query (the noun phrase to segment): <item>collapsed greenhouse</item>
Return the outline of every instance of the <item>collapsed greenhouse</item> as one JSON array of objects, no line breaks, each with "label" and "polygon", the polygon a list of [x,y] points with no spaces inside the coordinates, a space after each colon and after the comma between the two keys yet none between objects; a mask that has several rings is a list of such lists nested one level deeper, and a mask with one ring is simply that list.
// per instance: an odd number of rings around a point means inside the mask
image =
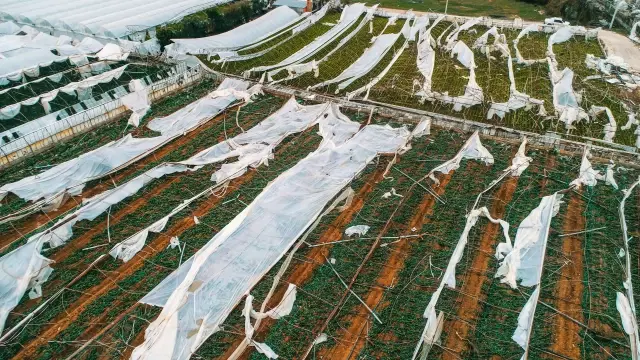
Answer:
[{"label": "collapsed greenhouse", "polygon": [[[55,18],[44,10],[31,12],[15,1],[0,17],[0,91],[1,157],[0,184],[0,358],[57,359],[321,358],[336,359],[640,358],[637,294],[640,252],[636,244],[640,222],[640,129],[634,97],[640,76],[629,61],[601,46],[600,29],[391,10],[359,3],[331,3],[301,15],[283,5],[226,32],[205,37],[176,39],[164,47],[155,39],[121,38],[116,1],[111,15],[84,19],[70,11]],[[43,31],[46,24],[76,32],[77,37]],[[194,5],[186,1],[165,7],[179,10]],[[156,21],[163,22],[170,11],[157,11]]]}]

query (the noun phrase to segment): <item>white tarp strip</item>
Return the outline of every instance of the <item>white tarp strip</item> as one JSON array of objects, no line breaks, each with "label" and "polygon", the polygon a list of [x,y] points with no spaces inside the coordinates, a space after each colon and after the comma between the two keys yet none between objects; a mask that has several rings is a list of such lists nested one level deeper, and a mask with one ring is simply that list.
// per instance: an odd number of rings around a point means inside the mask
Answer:
[{"label": "white tarp strip", "polygon": [[416,61],[417,63],[417,67],[420,72],[425,78],[420,91],[416,94],[424,98],[428,98],[432,97],[432,78],[434,69],[435,59],[434,41],[431,36],[431,31],[437,24],[443,20],[445,16],[441,14],[425,32],[419,31],[418,44],[418,53]]},{"label": "white tarp strip", "polygon": [[620,203],[619,208],[619,215],[621,224],[625,254],[625,278],[623,285],[627,293],[626,296],[620,293],[617,294],[616,306],[621,316],[625,332],[630,336],[632,350],[635,345],[635,353],[640,354],[640,337],[638,327],[635,304],[632,278],[631,259],[629,248],[629,240],[627,222],[626,224],[625,207],[626,201],[632,193],[635,188],[640,184],[640,176],[637,181],[632,184],[629,188],[623,191],[623,198]]},{"label": "white tarp strip", "polygon": [[620,315],[624,331],[629,336],[630,340],[632,355],[632,359],[636,359],[640,357],[640,342],[638,338],[639,331],[638,330],[638,325],[636,321],[635,312],[628,299],[622,292],[617,292],[616,301],[616,307]]},{"label": "white tarp strip", "polygon": [[35,49],[16,56],[8,58],[0,58],[0,85],[5,85],[10,81],[21,81],[24,77],[26,75],[33,77],[39,76],[40,67],[48,66],[55,62],[62,62],[67,60],[68,58],[55,55],[48,50],[39,49]]},{"label": "white tarp strip", "polygon": [[527,65],[533,65],[531,64],[546,62],[546,58],[536,59],[524,59],[519,50],[518,46],[519,42],[522,38],[530,33],[534,32],[538,32],[540,25],[536,24],[531,24],[521,30],[517,37],[513,42],[516,55],[516,60],[518,64]]},{"label": "white tarp strip", "polygon": [[237,100],[249,97],[248,93],[237,93],[233,96],[225,93],[230,90],[246,89],[248,84],[242,81],[225,79],[216,91],[180,110],[166,117],[153,119],[148,126],[153,130],[164,132],[163,136],[136,139],[129,134],[121,139],[109,143],[97,149],[55,166],[40,174],[28,177],[0,187],[0,199],[10,192],[28,201],[35,201],[43,198],[50,199],[65,191],[73,195],[79,194],[87,181],[96,179],[145,155],[150,151],[169,141],[174,137],[185,133],[216,115]]},{"label": "white tarp strip", "polygon": [[611,111],[608,107],[592,105],[588,115],[593,119],[603,112],[605,112],[610,123],[605,124],[603,132],[604,136],[603,140],[609,142],[613,142],[617,128],[617,124],[615,119]]},{"label": "white tarp strip", "polygon": [[599,170],[595,170],[589,160],[590,154],[589,148],[585,147],[582,158],[578,177],[569,184],[579,188],[583,185],[586,185],[592,187],[596,185],[598,180],[604,180],[603,176]]},{"label": "white tarp strip", "polygon": [[318,37],[298,51],[279,63],[274,65],[270,65],[253,68],[244,73],[248,76],[252,73],[260,73],[265,71],[269,71],[269,75],[273,76],[283,68],[290,65],[296,64],[312,56],[326,46],[333,40],[338,37],[352,25],[367,9],[364,4],[358,3],[356,4],[346,5],[341,14],[341,18],[337,25]]},{"label": "white tarp strip", "polygon": [[[237,51],[222,51],[211,54],[208,57],[208,61],[213,55],[217,55],[221,58],[212,62],[217,63],[224,63],[247,60],[259,57],[271,51],[284,43],[289,41],[298,33],[317,22],[325,15],[331,5],[326,3],[323,8],[296,25],[290,30],[292,34],[266,49],[246,55],[239,55],[238,51],[245,51],[256,47],[265,42],[269,41],[271,39],[266,39],[258,43]],[[280,34],[275,35],[279,36]]]},{"label": "white tarp strip", "polygon": [[442,325],[441,312],[440,316],[436,316],[436,306],[442,291],[445,286],[452,288],[456,287],[455,269],[463,256],[471,229],[475,226],[479,217],[484,216],[491,222],[501,226],[506,243],[510,244],[511,242],[509,235],[509,225],[506,221],[493,218],[486,207],[476,208],[481,197],[508,175],[515,176],[520,176],[523,171],[527,168],[531,159],[525,156],[526,138],[524,138],[515,157],[512,160],[512,166],[504,170],[503,174],[497,179],[491,182],[487,188],[478,195],[471,211],[467,214],[467,218],[464,229],[451,256],[446,269],[437,290],[433,294],[425,310],[423,316],[427,321],[421,337],[414,351],[413,359],[416,359],[421,348],[423,349],[423,354],[422,359],[427,358],[424,354],[428,352],[432,345],[438,341]]},{"label": "white tarp strip", "polygon": [[562,198],[561,194],[557,193],[544,197],[539,204],[522,222],[518,228],[513,246],[510,242],[498,244],[496,251],[497,260],[502,260],[495,276],[501,278],[501,283],[507,283],[513,288],[517,288],[517,280],[522,280],[520,286],[530,287],[539,284],[543,265],[551,219],[557,214]]},{"label": "white tarp strip", "polygon": [[[112,199],[119,201],[134,194],[150,181],[172,173],[198,170],[201,166],[221,162],[237,156],[237,161],[223,164],[221,169],[213,173],[211,179],[219,185],[245,173],[248,167],[256,168],[263,164],[268,166],[268,160],[273,158],[273,150],[288,136],[305,130],[315,125],[324,114],[328,115],[327,120],[322,121],[320,132],[327,139],[331,139],[329,134],[335,126],[339,126],[340,114],[336,106],[332,104],[320,104],[307,106],[299,105],[293,97],[279,110],[265,119],[259,124],[245,132],[231,139],[226,140],[200,152],[186,160],[176,163],[165,163],[112,190],[108,197],[96,200],[113,205]],[[210,194],[218,186],[214,186],[185,201],[166,216],[117,245],[112,250],[111,255],[126,262],[142,249],[144,245],[149,232],[158,232],[163,230],[168,219],[179,212],[191,203],[203,196]],[[355,124],[353,131],[358,130]],[[103,207],[102,211],[107,209]]]},{"label": "white tarp strip", "polygon": [[574,91],[572,86],[574,74],[572,70],[565,68],[560,74],[555,70],[555,66],[552,59],[548,56],[547,60],[549,65],[550,76],[553,88],[553,103],[556,114],[560,120],[566,124],[567,129],[571,129],[574,122],[588,119],[588,114],[579,106],[580,98],[578,94]]},{"label": "white tarp strip", "polygon": [[610,162],[607,167],[605,174],[604,181],[605,179],[605,184],[612,186],[613,188],[617,190],[618,189],[618,185],[614,177],[614,167],[615,165],[612,159]]},{"label": "white tarp strip", "polygon": [[510,83],[510,96],[507,102],[501,103],[492,103],[487,115],[487,119],[491,119],[495,115],[502,119],[508,113],[522,108],[529,109],[537,105],[539,109],[538,114],[543,115],[547,114],[544,108],[544,101],[533,98],[530,96],[517,90],[513,68],[513,63],[510,54],[507,54],[507,60],[508,72]]},{"label": "white tarp strip", "polygon": [[451,159],[432,169],[428,175],[431,180],[438,184],[439,182],[435,175],[436,172],[444,174],[448,174],[452,171],[458,169],[462,160],[469,159],[479,160],[483,162],[487,165],[494,164],[494,158],[486,148],[482,145],[478,131],[475,131],[459,151],[454,158]]},{"label": "white tarp strip", "polygon": [[226,78],[217,89],[198,101],[192,103],[166,117],[155,118],[148,123],[147,127],[166,136],[173,136],[182,134],[189,130],[214,117],[233,103],[241,99],[247,101],[260,88],[254,88],[250,91],[247,91],[249,84],[241,80]]},{"label": "white tarp strip", "polygon": [[455,270],[457,265],[462,258],[468,239],[469,232],[476,224],[479,217],[484,215],[491,223],[498,224],[502,227],[503,236],[505,236],[507,242],[510,242],[508,233],[509,229],[509,224],[505,221],[493,218],[486,207],[483,207],[478,209],[474,209],[468,214],[464,229],[459,239],[448,263],[447,267],[437,290],[433,293],[429,303],[423,315],[427,320],[423,333],[414,351],[412,359],[416,359],[420,349],[424,344],[433,345],[438,339],[427,335],[437,333],[437,328],[441,326],[437,320],[436,313],[436,306],[441,293],[445,286],[452,288],[456,288]]},{"label": "white tarp strip", "polygon": [[448,35],[446,39],[446,43],[445,47],[447,51],[451,51],[457,43],[459,34],[464,31],[466,31],[470,29],[474,26],[480,23],[484,19],[481,17],[476,18],[468,19],[464,24]]},{"label": "white tarp strip", "polygon": [[538,206],[523,220],[518,228],[513,246],[509,241],[498,245],[496,251],[496,258],[502,261],[494,277],[502,277],[501,283],[507,283],[513,288],[517,288],[517,280],[522,280],[519,285],[529,287],[538,285],[518,316],[518,325],[511,338],[525,350],[523,358],[527,359],[529,343],[535,312],[540,292],[540,287],[549,231],[552,219],[558,212],[561,202],[562,194],[555,193],[543,198]]},{"label": "white tarp strip", "polygon": [[121,100],[122,104],[128,109],[132,111],[132,113],[128,121],[128,124],[138,127],[141,120],[150,109],[151,105],[148,94],[148,89],[140,79],[133,79],[129,84],[130,93],[122,97]]},{"label": "white tarp strip", "polygon": [[[333,79],[322,82],[308,88],[308,90],[312,90],[335,83],[339,83],[337,86],[336,93],[350,85],[352,83],[368,73],[377,65],[396,42],[401,34],[385,34],[376,37],[372,45],[364,51],[360,57],[339,75]],[[408,21],[404,24],[408,29]]]},{"label": "white tarp strip", "polygon": [[609,55],[605,58],[598,58],[591,54],[587,54],[585,60],[585,64],[589,69],[596,70],[606,75],[611,75],[614,68],[619,68],[629,72],[628,65],[623,58],[615,55]]},{"label": "white tarp strip", "polygon": [[[254,201],[190,259],[140,301],[144,303],[163,307],[161,314],[145,331],[145,342],[134,350],[131,359],[188,359],[217,328],[241,299],[280,258],[322,211],[326,204],[335,196],[380,153],[394,153],[404,147],[410,136],[409,131],[404,128],[394,129],[388,126],[369,125],[345,142],[336,141],[330,146],[322,146],[269,184]],[[347,139],[357,124],[344,119],[342,124],[347,126],[347,130],[338,124],[332,131],[341,140]]]},{"label": "white tarp strip", "polygon": [[355,225],[345,229],[345,235],[348,237],[352,237],[352,236],[357,234],[359,236],[366,235],[370,228],[368,225]]},{"label": "white tarp strip", "polygon": [[176,44],[171,47],[171,51],[180,54],[210,54],[224,50],[233,50],[242,48],[268,38],[290,26],[295,22],[300,20],[300,16],[294,11],[286,6],[281,6],[256,19],[224,33],[208,37],[191,39],[171,39]]},{"label": "white tarp strip", "polygon": [[269,75],[269,81],[275,84],[296,78],[306,73],[313,71],[315,77],[319,77],[319,63],[326,61],[333,54],[340,49],[364,27],[367,22],[371,25],[377,5],[375,5],[368,9],[366,15],[354,30],[346,36],[342,38],[338,44],[322,58],[318,61],[314,60],[305,63],[295,64],[284,67],[284,68],[288,73],[288,77],[275,81]]},{"label": "white tarp strip", "polygon": [[368,99],[371,90],[378,82],[384,78],[409,45],[409,41],[414,41],[416,34],[421,31],[424,31],[424,27],[428,26],[428,17],[424,16],[414,20],[414,22],[410,29],[409,36],[400,48],[394,55],[394,56],[381,73],[374,77],[370,82],[359,88],[351,92],[347,93],[347,99],[349,100],[365,92],[364,100]]}]

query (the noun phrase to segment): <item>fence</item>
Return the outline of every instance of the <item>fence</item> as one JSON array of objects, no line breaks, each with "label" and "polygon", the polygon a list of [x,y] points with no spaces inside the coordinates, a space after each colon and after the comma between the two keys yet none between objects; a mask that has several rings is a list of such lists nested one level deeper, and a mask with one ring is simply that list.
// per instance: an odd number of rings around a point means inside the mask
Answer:
[{"label": "fence", "polygon": [[[27,134],[4,145],[0,146],[0,169],[32,155],[43,151],[57,143],[67,140],[75,136],[86,132],[102,124],[121,118],[128,110],[122,103],[122,98],[117,99],[75,114]],[[201,66],[189,68],[184,62],[175,67],[172,75],[148,86],[149,99],[152,103],[189,85],[209,75]]]}]

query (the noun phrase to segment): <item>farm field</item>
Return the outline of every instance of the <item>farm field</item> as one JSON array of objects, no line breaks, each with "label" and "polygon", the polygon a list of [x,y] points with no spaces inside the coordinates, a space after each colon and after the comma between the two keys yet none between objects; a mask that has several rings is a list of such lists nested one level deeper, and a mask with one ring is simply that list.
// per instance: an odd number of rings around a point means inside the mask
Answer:
[{"label": "farm field", "polygon": [[[255,331],[254,340],[269,345],[281,358],[300,358],[307,354],[329,358],[357,358],[361,356],[404,359],[412,356],[426,322],[421,315],[438,286],[465,224],[468,209],[486,206],[492,216],[511,223],[509,234],[514,239],[518,225],[540,201],[541,197],[564,189],[579,174],[580,156],[527,147],[526,155],[533,159],[520,177],[504,176],[520,144],[482,137],[482,143],[495,159],[492,165],[472,159],[462,161],[459,168],[447,174],[434,174],[440,185],[427,177],[436,166],[455,156],[470,135],[434,127],[430,135],[411,139],[411,149],[398,156],[378,155],[350,185],[356,195],[345,209],[329,211],[305,237],[305,243],[292,256],[266,307],[278,305],[290,283],[298,287],[292,313],[278,320],[266,319]],[[95,220],[79,222],[67,244],[44,253],[55,262],[53,274],[42,287],[43,297],[32,301],[26,296],[8,317],[5,330],[12,327],[61,289],[65,289],[3,347],[2,358],[63,358],[72,354],[80,358],[124,358],[143,341],[146,325],[157,317],[161,309],[137,302],[223,228],[279,176],[317,148],[321,139],[312,128],[285,138],[276,149],[268,166],[250,170],[224,187],[195,202],[170,219],[164,230],[150,235],[144,248],[125,264],[106,255],[112,244],[127,238],[157,220],[186,199],[211,186],[209,178],[222,164],[157,180]],[[623,247],[617,209],[622,193],[601,182],[594,187],[587,186],[567,192],[549,231],[549,241],[541,283],[540,302],[551,307],[537,307],[530,343],[530,354],[561,353],[568,357],[597,353],[629,358],[628,341],[615,306],[616,292],[623,292],[624,269],[617,252]],[[478,358],[519,356],[523,350],[509,338],[517,325],[517,317],[533,289],[521,286],[514,290],[494,277],[500,262],[494,258],[495,247],[504,240],[500,227],[481,218],[471,231],[456,271],[456,288],[445,287],[436,306],[445,324],[440,343],[432,346],[430,358]],[[157,152],[155,157],[86,187],[86,192],[97,192],[113,180],[120,183],[157,164],[184,158],[253,126],[286,103],[284,98],[265,94],[237,110],[231,108],[179,142]],[[244,339],[243,303],[237,305],[215,334],[202,344],[194,356],[226,359]],[[283,262],[282,258],[253,288],[254,306],[263,302]],[[414,127],[386,118],[345,111],[354,122]],[[619,167],[614,176],[621,190],[629,187],[640,173],[636,168]],[[626,211],[629,229],[638,228],[638,191],[631,193]],[[24,238],[8,232],[3,238],[3,255],[24,242]],[[160,115],[191,99],[177,99],[156,105],[151,115]],[[359,237],[345,237],[345,229],[355,225],[368,225],[368,233]],[[36,171],[39,159],[19,165],[23,172]],[[182,251],[166,247],[174,236],[184,243]],[[259,359],[264,357],[249,346],[243,357]],[[40,214],[21,220],[21,227],[33,226]],[[607,159],[592,159],[594,168],[604,170]],[[313,345],[319,334],[326,334],[327,340]],[[202,84],[188,93],[194,96],[206,86]],[[632,258],[638,257],[637,249],[629,248]],[[580,326],[562,316],[579,321]]]},{"label": "farm field", "polygon": [[[513,43],[522,29],[510,29],[496,22],[497,35],[504,36],[504,41],[486,34],[492,26],[481,23],[458,31],[456,25],[445,20],[435,23],[433,16],[424,28],[416,24],[420,18],[400,18],[395,21],[379,16],[372,17],[369,25],[361,18],[301,64],[311,65],[314,59],[318,70],[297,70],[281,67],[279,72],[277,64],[289,56],[294,56],[313,40],[327,31],[327,26],[336,20],[336,11],[330,10],[322,19],[288,40],[270,48],[260,56],[245,60],[240,59],[218,60],[201,54],[200,59],[213,69],[225,73],[259,79],[265,72],[254,70],[267,66],[274,69],[266,72],[274,83],[335,96],[346,96],[355,101],[370,101],[427,111],[485,123],[544,134],[555,133],[565,138],[578,141],[593,140],[605,145],[608,141],[635,148],[638,137],[634,126],[627,122],[630,113],[635,111],[634,93],[625,87],[600,79],[603,74],[585,64],[588,53],[600,59],[607,57],[596,38],[577,32],[564,41],[552,45],[557,72],[567,68],[574,72],[573,87],[584,115],[580,120],[567,122],[554,104],[553,89],[549,64],[546,60],[548,43],[554,32],[530,32],[519,39],[519,55]],[[372,43],[379,35],[399,33],[405,24],[417,33],[414,39],[406,39],[401,35],[378,60],[363,73],[350,80],[348,85],[324,84],[339,76],[373,47]],[[466,44],[473,51],[475,79],[483,94],[479,101],[458,109],[452,103],[441,100],[438,96],[462,97],[463,102],[470,71],[458,61],[451,48],[456,39]],[[425,58],[426,52],[420,53],[419,45],[425,41],[421,36],[425,28],[429,30],[435,58],[430,80],[431,90],[438,94],[435,99],[425,99],[419,93],[420,85],[425,82],[425,75],[418,70],[417,61]],[[503,115],[490,115],[494,104],[510,104],[512,100],[507,54],[512,57],[515,89],[520,93],[543,102],[544,112],[540,112],[538,106],[527,105],[510,111]],[[610,109],[617,128],[611,140],[599,141],[606,138],[605,127],[609,126],[610,120],[604,111],[591,113],[593,107]],[[475,46],[482,34],[488,36],[489,54],[485,46]],[[520,54],[523,60],[540,60],[531,64],[515,61]],[[497,44],[508,50],[505,54]]]},{"label": "farm field", "polygon": [[[169,65],[129,62],[130,75],[115,80],[120,88],[146,74],[146,68],[159,70],[157,79],[178,79],[161,99],[143,99],[149,108],[134,127],[131,110],[0,170],[0,360],[11,359],[448,359],[637,359],[640,266],[640,165],[636,159],[640,127],[630,73],[609,61],[593,33],[581,28],[511,28],[495,23],[439,17],[392,16],[357,3],[340,10],[328,7],[305,17],[294,15],[276,30],[250,36],[233,32],[175,42],[162,57]],[[489,6],[463,1],[450,2],[449,11],[477,13],[513,10],[506,0],[496,0]],[[197,49],[198,57],[175,66],[184,49]],[[236,29],[275,27],[257,19]],[[74,70],[65,62],[42,73]],[[440,1],[420,3],[428,8],[442,5]],[[526,12],[536,8],[517,2]]]}]

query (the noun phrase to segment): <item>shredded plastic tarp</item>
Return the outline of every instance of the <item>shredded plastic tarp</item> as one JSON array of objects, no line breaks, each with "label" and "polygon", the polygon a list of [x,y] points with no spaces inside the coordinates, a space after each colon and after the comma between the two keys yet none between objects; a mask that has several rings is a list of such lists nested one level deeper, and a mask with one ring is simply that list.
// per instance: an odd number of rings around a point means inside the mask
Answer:
[{"label": "shredded plastic tarp", "polygon": [[[198,101],[192,103],[168,116],[153,119],[146,125],[150,129],[159,132],[165,136],[173,136],[181,134],[190,129],[198,125],[211,119],[235,102],[241,99],[247,101],[252,96],[252,92],[246,92],[249,84],[241,80],[226,78],[217,89]],[[258,92],[258,87],[253,90]]]},{"label": "shredded plastic tarp", "polygon": [[604,136],[603,140],[609,142],[613,142],[617,128],[617,124],[615,119],[611,111],[608,107],[598,106],[592,105],[589,114],[592,119],[594,119],[603,112],[606,113],[609,123],[605,124],[603,132]]},{"label": "shredded plastic tarp", "polygon": [[615,165],[613,161],[611,160],[607,167],[604,180],[605,180],[605,184],[612,186],[613,188],[617,190],[618,189],[618,185],[614,177],[614,169]]},{"label": "shredded plastic tarp", "polygon": [[418,46],[418,52],[416,61],[418,70],[424,77],[424,81],[421,86],[421,88],[416,94],[420,96],[424,99],[432,97],[432,79],[435,63],[435,59],[434,41],[431,35],[432,29],[440,22],[444,19],[444,15],[440,15],[426,31],[419,31],[417,48]]},{"label": "shredded plastic tarp", "polygon": [[[348,101],[365,92],[364,100],[368,99],[370,90],[381,80],[382,80],[394,65],[408,46],[410,41],[414,41],[416,35],[420,29],[418,26],[422,26],[422,30],[424,30],[424,26],[428,25],[428,19],[425,15],[420,19],[415,19],[412,26],[407,31],[403,31],[403,34],[408,34],[404,43],[394,54],[393,58],[381,72],[370,80],[368,83],[357,89],[346,94]],[[408,24],[411,19],[413,19],[413,15],[406,20]]]},{"label": "shredded plastic tarp", "polygon": [[193,54],[210,54],[224,50],[233,50],[243,48],[275,34],[290,26],[295,22],[300,20],[300,16],[293,10],[286,6],[280,6],[256,19],[224,33],[208,37],[191,39],[171,39],[175,44],[171,49],[171,51],[182,54],[190,53]]},{"label": "shredded plastic tarp", "polygon": [[4,85],[9,82],[6,80],[17,81],[22,79],[25,74],[31,77],[35,77],[39,75],[39,71],[40,67],[48,66],[55,62],[59,62],[66,61],[67,58],[55,55],[48,50],[38,49],[34,49],[27,52],[8,58],[0,59],[0,84]]},{"label": "shredded plastic tarp", "polygon": [[[368,73],[377,65],[396,42],[401,34],[401,33],[395,34],[384,34],[376,37],[372,45],[364,51],[360,57],[340,74],[334,78],[309,87],[310,90],[333,84],[338,83],[336,93],[350,85],[352,83]],[[409,28],[409,23],[405,21],[405,27]]]},{"label": "shredded plastic tarp", "polygon": [[640,23],[640,21],[635,21],[637,22],[634,22],[631,28],[629,36],[630,39],[637,43],[640,43],[640,39],[637,35],[637,28]]},{"label": "shredded plastic tarp", "polygon": [[513,245],[508,241],[497,246],[496,253],[497,259],[502,261],[494,277],[500,277],[502,283],[506,283],[513,288],[517,288],[517,280],[522,280],[520,286],[530,287],[539,284],[549,232],[551,220],[557,213],[561,204],[562,194],[555,194],[543,197],[539,205],[519,225]]},{"label": "shredded plastic tarp", "polygon": [[536,24],[531,24],[524,28],[523,28],[516,38],[513,42],[516,55],[516,60],[518,64],[527,65],[531,65],[535,63],[539,63],[546,62],[546,58],[536,59],[524,59],[519,50],[518,46],[519,42],[522,38],[530,33],[534,32],[538,32],[540,25]]},{"label": "shredded plastic tarp", "polygon": [[538,285],[519,314],[518,317],[517,327],[512,336],[512,339],[525,350],[527,349],[529,342],[529,338],[531,333],[535,311],[539,296],[540,291],[540,287]]},{"label": "shredded plastic tarp", "polygon": [[136,79],[129,82],[129,87],[130,93],[122,97],[121,100],[122,104],[133,112],[128,120],[128,124],[138,127],[141,119],[149,110],[151,105],[148,96],[148,91],[142,80]]},{"label": "shredded plastic tarp", "polygon": [[446,38],[446,42],[445,49],[451,51],[458,42],[458,37],[461,32],[466,31],[470,29],[474,26],[480,23],[484,19],[481,17],[476,18],[468,19],[465,23],[449,34]]},{"label": "shredded plastic tarp", "polygon": [[109,43],[102,48],[96,55],[100,60],[117,61],[123,61],[127,59],[129,55],[129,52],[124,51],[121,47],[113,43]]},{"label": "shredded plastic tarp", "polygon": [[86,182],[99,177],[141,156],[165,142],[168,138],[162,137],[135,139],[129,134],[119,140],[111,142],[97,149],[53,167],[42,173],[24,178],[16,182],[4,185],[0,189],[0,198],[12,193],[28,201],[35,201],[43,198],[47,199],[57,196],[62,192],[67,192],[72,195],[80,194]]},{"label": "shredded plastic tarp", "polygon": [[350,227],[345,230],[345,235],[349,237],[350,237],[357,234],[359,236],[365,235],[369,230],[371,228],[367,225],[355,225]]},{"label": "shredded plastic tarp", "polygon": [[277,64],[257,67],[251,69],[244,73],[248,76],[252,73],[259,73],[268,71],[268,76],[271,77],[287,66],[299,63],[312,56],[329,44],[336,38],[340,36],[344,32],[365,12],[366,8],[364,4],[358,3],[356,4],[346,5],[342,11],[340,20],[337,25],[318,37],[298,51]]},{"label": "shredded plastic tarp", "polygon": [[638,325],[636,315],[633,285],[632,278],[632,272],[631,257],[629,249],[629,242],[631,239],[628,235],[628,230],[625,213],[625,207],[626,201],[634,190],[640,183],[640,176],[637,181],[632,184],[629,188],[623,191],[623,198],[618,208],[622,231],[624,244],[625,270],[625,278],[623,285],[627,293],[626,297],[618,292],[616,306],[621,316],[625,332],[629,335],[632,342],[632,349],[635,342],[636,351],[640,351],[640,337],[638,329]]},{"label": "shredded plastic tarp", "polygon": [[582,185],[586,185],[592,187],[596,185],[598,180],[603,180],[604,178],[599,170],[595,170],[592,166],[591,162],[589,161],[590,153],[589,149],[585,147],[582,158],[578,177],[569,184],[572,186],[581,187]]},{"label": "shredded plastic tarp", "polygon": [[[212,174],[211,179],[219,184],[242,175],[249,166],[255,168],[263,164],[267,165],[269,159],[273,159],[273,150],[289,135],[303,131],[320,122],[320,133],[327,134],[338,125],[346,129],[346,124],[339,124],[344,119],[334,104],[320,104],[307,106],[299,105],[293,96],[282,108],[249,130],[231,139],[224,141],[202,151],[186,160],[176,163],[165,163],[154,168],[124,184],[117,187],[105,193],[101,200],[96,197],[96,201],[112,205],[134,194],[149,182],[165,175],[178,172],[195,171],[204,165],[216,163],[237,157],[236,161],[223,164],[222,168]],[[150,232],[158,232],[163,230],[169,218],[181,211],[194,201],[210,193],[213,189],[208,189],[185,201],[164,217],[115,246],[112,250],[111,255],[126,262],[142,249]],[[351,131],[355,132],[358,126],[354,124]],[[103,205],[102,212],[107,209]]]},{"label": "shredded plastic tarp", "polygon": [[513,68],[513,63],[510,54],[507,54],[508,73],[510,82],[510,95],[508,101],[503,103],[492,103],[487,115],[487,119],[491,119],[495,115],[502,119],[509,112],[524,108],[529,109],[535,106],[538,106],[538,115],[546,115],[546,111],[544,107],[544,101],[533,98],[532,97],[517,90]]},{"label": "shredded plastic tarp", "polygon": [[559,120],[565,123],[568,129],[572,128],[572,124],[575,122],[588,119],[588,115],[579,105],[579,97],[573,89],[573,79],[574,75],[573,71],[566,67],[559,75],[555,70],[552,60],[548,57],[550,72],[553,88],[553,98],[554,108]]},{"label": "shredded plastic tarp", "polygon": [[628,71],[628,65],[623,58],[615,55],[610,55],[605,58],[598,58],[591,54],[587,54],[585,60],[586,67],[590,69],[596,70],[606,75],[611,75],[614,69],[620,69],[624,71]]},{"label": "shredded plastic tarp", "polygon": [[37,242],[29,242],[1,258],[0,259],[0,335],[3,331],[4,325],[9,314],[17,305],[27,290],[31,289],[29,296],[31,298],[39,297],[41,294],[40,284],[46,280],[52,271],[49,266],[53,261],[46,258],[40,255],[41,244]]},{"label": "shredded plastic tarp", "polygon": [[132,359],[188,359],[208,337],[215,332],[242,297],[284,254],[293,243],[319,215],[327,203],[335,196],[380,153],[394,153],[404,147],[410,136],[409,131],[404,128],[394,129],[388,126],[368,125],[350,139],[346,140],[358,126],[346,119],[337,123],[331,132],[324,134],[326,143],[268,185],[255,200],[191,258],[142,299],[143,303],[164,307],[161,314],[146,330],[144,343],[137,347],[132,354]]},{"label": "shredded plastic tarp", "polygon": [[431,170],[428,177],[437,184],[439,184],[439,180],[435,177],[435,173],[447,174],[454,170],[458,169],[462,160],[469,159],[473,159],[482,161],[487,165],[494,164],[494,159],[490,152],[482,145],[478,131],[475,131],[469,139],[465,143],[456,155],[456,156]]}]

